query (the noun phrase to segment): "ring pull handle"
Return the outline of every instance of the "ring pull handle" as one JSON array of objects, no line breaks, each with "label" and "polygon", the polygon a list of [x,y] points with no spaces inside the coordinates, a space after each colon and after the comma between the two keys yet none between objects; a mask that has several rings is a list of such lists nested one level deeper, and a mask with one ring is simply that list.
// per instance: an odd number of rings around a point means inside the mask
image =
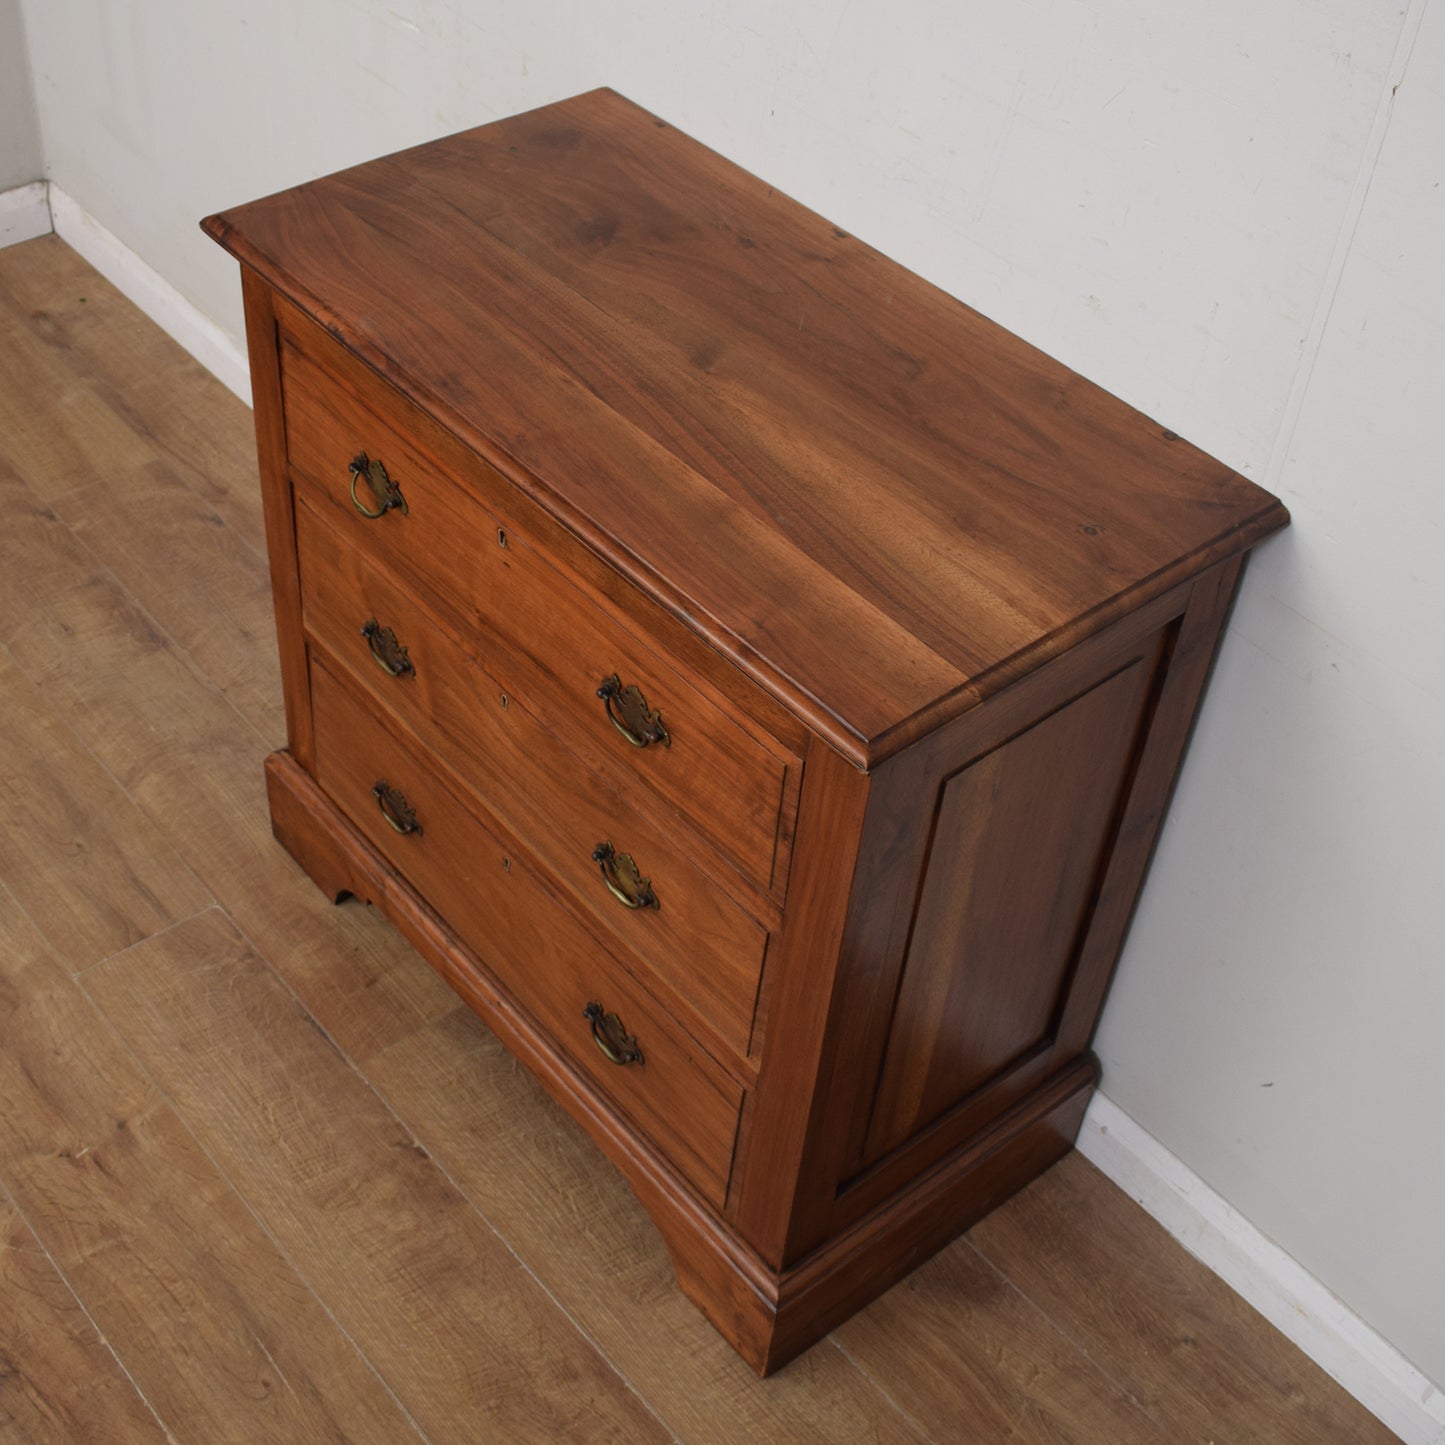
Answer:
[{"label": "ring pull handle", "polygon": [[379,810],[390,827],[399,834],[419,836],[423,831],[415,813],[401,792],[393,787],[385,780],[378,780],[371,789],[372,795],[376,798]]},{"label": "ring pull handle", "polygon": [[616,1014],[604,1011],[601,1002],[591,1001],[584,1010],[582,1015],[589,1020],[593,1039],[599,1049],[609,1061],[618,1066],[625,1066],[632,1063],[643,1064],[645,1060],[634,1036],[628,1035],[621,1021]]},{"label": "ring pull handle", "polygon": [[361,635],[366,639],[371,654],[383,671],[393,677],[401,677],[415,673],[415,668],[408,655],[408,650],[398,639],[392,629],[381,627],[374,616],[361,627]]},{"label": "ring pull handle", "polygon": [[633,858],[628,854],[618,854],[610,840],[597,844],[591,855],[594,862],[598,863],[602,877],[608,889],[625,907],[635,910],[646,908],[660,909],[660,902],[652,889],[650,879],[641,875]]},{"label": "ring pull handle", "polygon": [[[371,460],[363,450],[351,463],[349,468],[351,500],[357,512],[366,519],[381,518],[389,510],[398,509],[405,515],[409,510],[398,483],[390,477],[380,460]],[[370,507],[358,495],[358,483],[364,478],[374,506]]]},{"label": "ring pull handle", "polygon": [[643,748],[653,744],[670,747],[670,736],[662,721],[660,713],[651,710],[639,688],[635,684],[624,687],[616,672],[602,681],[595,694],[603,700],[607,716],[619,733],[633,746]]}]

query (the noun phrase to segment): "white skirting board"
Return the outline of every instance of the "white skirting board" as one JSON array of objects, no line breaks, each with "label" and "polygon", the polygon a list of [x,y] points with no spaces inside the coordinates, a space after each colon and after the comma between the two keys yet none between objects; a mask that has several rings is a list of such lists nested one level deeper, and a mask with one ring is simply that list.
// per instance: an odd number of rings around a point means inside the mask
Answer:
[{"label": "white skirting board", "polygon": [[0,248],[30,240],[46,234],[53,229],[47,194],[48,188],[46,181],[38,181],[0,193]]},{"label": "white skirting board", "polygon": [[49,205],[55,232],[139,308],[249,406],[251,399],[249,368],[244,349],[115,236],[80,207],[69,195],[52,182],[49,186]]},{"label": "white skirting board", "polygon": [[1081,1152],[1198,1258],[1409,1445],[1445,1445],[1445,1394],[1294,1259],[1267,1238],[1173,1154],[1101,1093],[1094,1095],[1077,1144]]},{"label": "white skirting board", "polygon": [[[1088,1109],[1079,1141],[1079,1150],[1185,1246],[1409,1445],[1445,1445],[1445,1395],[1296,1261],[1270,1241],[1161,1144],[1100,1093]],[[249,375],[244,350],[56,185],[40,183],[0,195],[0,244],[29,237],[7,232],[8,218],[26,216],[33,236],[48,232],[52,214],[56,232],[234,392],[250,403]]]}]

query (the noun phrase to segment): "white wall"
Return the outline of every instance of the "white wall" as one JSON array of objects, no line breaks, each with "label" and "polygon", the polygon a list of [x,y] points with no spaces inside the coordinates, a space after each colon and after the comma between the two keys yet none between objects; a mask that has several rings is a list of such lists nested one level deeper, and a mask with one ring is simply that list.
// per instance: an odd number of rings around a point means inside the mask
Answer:
[{"label": "white wall", "polygon": [[1445,1253],[1439,1241],[1445,1166],[1433,1112],[1445,1098],[1445,956],[1436,877],[1445,861],[1445,768],[1438,746],[1445,677],[1445,589],[1437,569],[1445,510],[1430,422],[1445,390],[1441,160],[1445,123],[1445,0],[905,0],[850,6],[828,0],[633,0],[604,7],[586,0],[233,0],[23,0],[48,168],[60,186],[236,337],[241,327],[235,268],[194,229],[201,214],[364,158],[604,83],[647,105],[1285,495],[1297,524],[1254,562],[1100,1038],[1108,1093],[1435,1379],[1445,1382]]},{"label": "white wall", "polygon": [[42,178],[42,157],[34,97],[26,61],[26,53],[18,0],[0,0],[0,194]]},{"label": "white wall", "polygon": [[1445,1046],[1445,470],[1439,434],[1445,391],[1445,4],[1431,0],[1400,83],[1353,230],[1343,239],[1340,283],[1326,291],[1318,349],[1309,348],[1297,422],[1280,436],[1278,489],[1294,512],[1294,528],[1254,560],[1101,1034],[1107,1092],[1438,1381],[1445,1380]]}]

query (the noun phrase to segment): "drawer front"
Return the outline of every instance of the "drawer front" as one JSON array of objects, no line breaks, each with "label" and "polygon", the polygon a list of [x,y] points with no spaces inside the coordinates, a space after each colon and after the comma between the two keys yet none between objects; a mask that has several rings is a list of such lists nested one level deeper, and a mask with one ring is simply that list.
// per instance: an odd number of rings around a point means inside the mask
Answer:
[{"label": "drawer front", "polygon": [[[317,781],[379,852],[453,928],[496,978],[550,1035],[558,1047],[715,1205],[723,1204],[743,1092],[647,994],[554,896],[539,869],[515,844],[464,806],[441,765],[426,757],[408,735],[390,730],[327,668],[313,648],[311,678],[317,752]],[[635,1043],[641,1059],[617,1065],[596,1044],[594,1029],[616,1051],[621,1039],[608,1037],[609,1013]],[[379,802],[373,789],[382,782],[392,790]],[[590,1023],[585,1011],[595,1003],[602,1018]]]},{"label": "drawer front", "polygon": [[[532,716],[527,692],[493,670],[496,659],[476,659],[390,576],[372,565],[302,499],[296,509],[304,620],[308,633],[350,668],[354,681],[426,742],[502,823],[537,851],[546,867],[571,890],[574,902],[646,969],[673,1012],[689,1011],[740,1059],[746,1058],[768,933],[689,860],[666,821],[629,806]],[[627,894],[626,864],[593,858],[603,842],[632,860],[648,881],[656,906],[629,907],[615,896],[608,883]],[[383,627],[405,652],[394,654]]]},{"label": "drawer front", "polygon": [[[477,629],[531,699],[536,715],[555,731],[572,739],[614,786],[629,791],[641,784],[678,811],[749,880],[780,897],[785,881],[800,764],[781,744],[766,745],[685,679],[685,667],[617,621],[607,603],[548,559],[545,538],[533,537],[479,499],[487,491],[505,501],[509,485],[480,460],[471,467],[489,487],[458,482],[406,433],[415,409],[369,373],[362,399],[289,341],[281,347],[288,456],[300,491],[328,508],[356,544],[456,616],[465,630]],[[375,486],[351,466],[362,455],[382,465],[402,500],[390,507],[378,472]],[[625,696],[606,700],[598,694],[613,679]],[[644,741],[654,729],[658,717],[668,741]]]}]

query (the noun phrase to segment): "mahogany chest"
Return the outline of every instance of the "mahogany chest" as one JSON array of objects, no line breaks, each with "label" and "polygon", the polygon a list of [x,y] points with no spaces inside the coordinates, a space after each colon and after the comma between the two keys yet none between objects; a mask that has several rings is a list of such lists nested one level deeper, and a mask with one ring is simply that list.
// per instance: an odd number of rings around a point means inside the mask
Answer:
[{"label": "mahogany chest", "polygon": [[621,1169],[664,1237],[682,1287],[758,1371],[784,1363],[1070,1149],[1098,1072],[1089,1044],[1246,550],[1288,519],[1279,501],[1153,422],[611,91],[598,91],[347,170],[207,219],[205,229],[242,262],[260,460],[286,697],[288,745],[266,762],[276,835],[327,893],[375,903],[504,1040]]}]

